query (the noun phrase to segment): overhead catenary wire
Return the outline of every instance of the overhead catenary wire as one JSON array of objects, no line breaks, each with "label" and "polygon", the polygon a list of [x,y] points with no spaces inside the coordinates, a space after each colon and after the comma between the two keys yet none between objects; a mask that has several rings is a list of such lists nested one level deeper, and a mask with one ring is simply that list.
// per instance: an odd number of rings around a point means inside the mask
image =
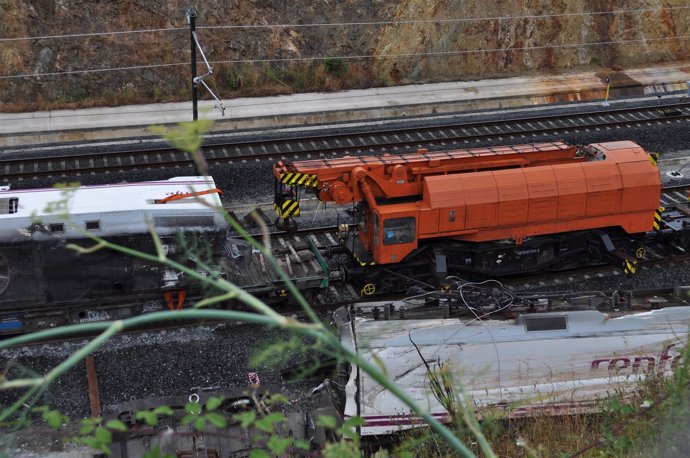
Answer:
[{"label": "overhead catenary wire", "polygon": [[461,18],[433,19],[416,19],[389,21],[336,22],[330,23],[280,24],[221,25],[213,26],[199,26],[198,29],[229,29],[292,28],[337,27],[362,26],[379,26],[429,24],[440,24],[474,22],[485,21],[508,20],[539,19],[566,17],[588,16],[601,15],[611,15],[664,10],[677,10],[690,9],[690,6],[643,8],[635,9],[588,12],[560,13],[541,15],[490,16],[483,17]]},{"label": "overhead catenary wire", "polygon": [[175,27],[171,28],[143,29],[102,32],[91,32],[56,35],[33,36],[25,37],[6,37],[0,38],[0,43],[4,42],[21,41],[29,41],[36,40],[38,41],[52,39],[79,38],[110,36],[147,33],[152,33],[176,31],[184,31],[188,29],[182,27]]},{"label": "overhead catenary wire", "polygon": [[[310,62],[332,60],[364,60],[384,58],[393,59],[400,59],[412,57],[446,57],[451,56],[484,53],[541,50],[546,49],[570,49],[575,48],[619,44],[644,43],[688,39],[690,35],[672,37],[648,38],[591,42],[503,48],[479,49],[474,49],[451,51],[419,52],[411,53],[385,54],[333,56],[319,56],[284,58],[245,59],[221,60],[208,61],[212,64],[263,63]],[[168,63],[94,69],[72,70],[61,72],[30,73],[0,76],[0,79],[29,78],[47,76],[57,76],[75,74],[96,73],[113,71],[136,70],[150,68],[189,65],[189,62],[179,62],[175,63]]]},{"label": "overhead catenary wire", "polygon": [[[604,11],[590,11],[536,15],[514,15],[434,19],[414,19],[390,21],[331,22],[327,23],[296,23],[274,24],[235,24],[204,26],[197,26],[198,29],[258,29],[291,28],[345,27],[356,26],[385,26],[427,24],[447,24],[486,21],[496,21],[534,19],[546,19],[553,18],[627,14],[660,11],[668,11],[690,9],[690,5],[685,6],[672,6],[624,9]],[[109,36],[145,33],[186,31],[186,27],[172,27],[168,28],[146,29],[122,31],[74,33],[70,34],[20,37],[0,37],[0,42],[42,40],[72,38],[84,38],[98,36]]]}]

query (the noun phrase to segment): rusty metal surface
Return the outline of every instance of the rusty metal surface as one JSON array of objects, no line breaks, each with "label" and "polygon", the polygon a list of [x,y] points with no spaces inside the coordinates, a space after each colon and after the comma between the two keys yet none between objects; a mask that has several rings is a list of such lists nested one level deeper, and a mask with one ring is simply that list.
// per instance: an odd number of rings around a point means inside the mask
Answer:
[{"label": "rusty metal surface", "polygon": [[100,402],[100,394],[98,384],[97,373],[95,363],[95,359],[93,355],[89,355],[85,360],[88,384],[88,389],[91,413],[92,418],[96,418],[100,416],[101,407]]}]

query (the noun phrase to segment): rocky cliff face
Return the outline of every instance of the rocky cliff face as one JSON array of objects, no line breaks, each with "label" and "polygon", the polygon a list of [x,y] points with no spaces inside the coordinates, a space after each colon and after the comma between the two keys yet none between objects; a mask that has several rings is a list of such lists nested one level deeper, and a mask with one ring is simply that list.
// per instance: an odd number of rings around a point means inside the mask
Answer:
[{"label": "rocky cliff face", "polygon": [[[412,23],[386,27],[376,38],[375,55],[417,55],[417,59],[382,57],[376,61],[379,72],[389,72],[406,81],[494,76],[537,71],[555,72],[586,66],[623,67],[687,58],[690,40],[687,35],[690,18],[687,2],[588,0],[529,0],[513,2],[502,0],[451,0],[432,2],[421,0],[406,0],[398,4],[393,17],[399,21],[409,21],[423,17],[440,22]],[[621,11],[614,14],[595,14],[601,11]],[[443,22],[447,17],[460,20]],[[490,17],[499,19],[470,19]]]},{"label": "rocky cliff face", "polygon": [[[196,4],[198,33],[217,74],[209,81],[227,95],[252,76],[236,70],[258,59],[262,78],[287,92],[300,89],[293,79],[317,77],[284,73],[311,57],[357,56],[344,61],[361,69],[359,80],[344,75],[336,87],[440,81],[597,67],[624,67],[688,59],[690,47],[690,6],[686,0],[522,0],[317,0],[308,2],[291,0],[209,0]],[[182,11],[191,1],[165,0],[121,0],[105,2],[96,0],[0,0],[0,104],[36,108],[48,103],[93,100],[111,103],[135,103],[165,98],[188,99],[190,46],[188,26]],[[118,34],[127,30],[148,30],[140,33]],[[46,37],[41,39],[7,40],[7,38]],[[124,67],[141,67],[109,71],[101,70]],[[94,34],[75,37],[53,35]]]}]

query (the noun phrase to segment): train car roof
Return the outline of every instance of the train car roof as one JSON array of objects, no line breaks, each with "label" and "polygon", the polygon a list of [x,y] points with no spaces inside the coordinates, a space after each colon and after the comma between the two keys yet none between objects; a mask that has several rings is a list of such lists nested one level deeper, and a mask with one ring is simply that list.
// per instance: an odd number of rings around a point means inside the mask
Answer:
[{"label": "train car roof", "polygon": [[4,188],[0,190],[0,243],[13,243],[27,241],[50,241],[85,237],[84,230],[94,231],[101,236],[114,236],[149,233],[152,225],[159,235],[172,235],[181,229],[194,232],[223,231],[227,226],[222,214],[216,210],[221,204],[220,193],[211,177],[186,176],[172,178],[168,180],[89,186],[15,190]]},{"label": "train car roof", "polygon": [[[6,219],[18,217],[64,214],[65,210],[71,215],[86,213],[97,213],[138,210],[144,210],[164,206],[156,202],[172,195],[203,191],[216,188],[212,177],[189,176],[187,177],[177,177],[166,180],[73,187],[68,186],[48,188],[15,190],[9,189],[0,190],[0,205],[13,206],[15,208],[0,208],[0,218]],[[221,202],[217,192],[192,198],[169,201],[165,204],[180,209],[191,209],[206,205],[219,206]],[[12,198],[17,199],[16,204],[8,201]]]}]

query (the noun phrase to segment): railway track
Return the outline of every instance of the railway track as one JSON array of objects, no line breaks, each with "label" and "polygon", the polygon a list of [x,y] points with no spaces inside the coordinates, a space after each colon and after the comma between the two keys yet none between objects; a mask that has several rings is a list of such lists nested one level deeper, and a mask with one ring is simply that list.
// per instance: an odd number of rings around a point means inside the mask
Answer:
[{"label": "railway track", "polygon": [[[534,116],[503,120],[469,122],[419,127],[400,127],[352,133],[311,133],[300,137],[241,140],[230,143],[204,146],[204,154],[209,165],[221,165],[266,160],[321,157],[351,154],[412,151],[418,148],[443,149],[470,147],[487,140],[501,140],[511,142],[527,142],[544,135],[673,123],[690,120],[690,101],[653,106]],[[65,178],[99,174],[151,169],[188,167],[193,170],[194,162],[190,155],[173,148],[159,148],[122,151],[66,153],[27,157],[21,153],[0,159],[0,181],[13,183],[40,178]]]}]

